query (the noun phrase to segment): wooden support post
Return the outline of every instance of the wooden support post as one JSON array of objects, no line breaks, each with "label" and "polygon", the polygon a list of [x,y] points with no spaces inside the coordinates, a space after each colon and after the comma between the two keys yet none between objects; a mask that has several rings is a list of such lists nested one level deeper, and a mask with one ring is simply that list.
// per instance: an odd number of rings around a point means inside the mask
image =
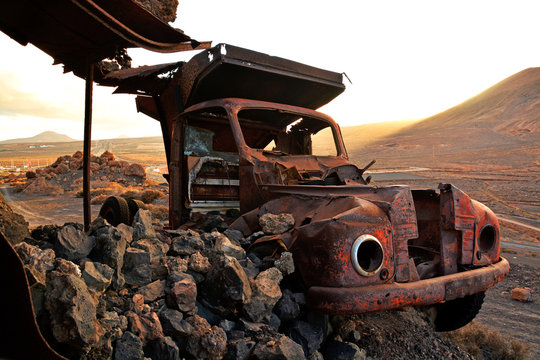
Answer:
[{"label": "wooden support post", "polygon": [[91,148],[91,138],[92,116],[92,107],[93,87],[94,63],[88,65],[85,90],[85,107],[84,130],[83,157],[83,199],[84,221],[84,230],[88,232],[91,220],[90,195],[90,170],[89,163]]}]

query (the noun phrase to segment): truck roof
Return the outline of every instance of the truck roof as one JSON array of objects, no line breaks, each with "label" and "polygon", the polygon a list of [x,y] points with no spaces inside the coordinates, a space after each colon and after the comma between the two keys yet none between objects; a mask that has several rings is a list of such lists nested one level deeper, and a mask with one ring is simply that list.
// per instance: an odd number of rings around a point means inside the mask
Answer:
[{"label": "truck roof", "polygon": [[195,56],[181,68],[180,85],[185,107],[207,100],[232,97],[286,104],[312,109],[316,109],[331,101],[345,90],[342,74],[314,67],[297,62],[226,44],[218,44],[212,48],[201,52]]}]

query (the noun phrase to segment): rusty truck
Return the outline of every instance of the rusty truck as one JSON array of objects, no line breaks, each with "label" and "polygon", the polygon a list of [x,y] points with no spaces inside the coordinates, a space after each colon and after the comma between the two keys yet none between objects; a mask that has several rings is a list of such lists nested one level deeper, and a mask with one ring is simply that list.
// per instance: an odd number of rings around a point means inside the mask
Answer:
[{"label": "rusty truck", "polygon": [[[103,84],[119,86],[117,91],[137,94],[137,110],[161,122],[169,170],[170,201],[169,206],[170,227],[176,228],[188,220],[190,212],[213,209],[238,208],[241,215],[230,226],[246,235],[260,230],[258,219],[264,213],[291,213],[295,221],[293,228],[285,233],[260,237],[251,247],[264,246],[292,252],[298,274],[305,286],[308,307],[315,312],[344,315],[395,309],[407,306],[424,306],[435,310],[435,329],[442,331],[453,330],[470,322],[480,309],[486,289],[503,279],[509,271],[509,264],[500,254],[500,228],[496,216],[491,210],[451,184],[440,184],[438,189],[412,189],[407,185],[381,186],[371,183],[365,171],[373,162],[364,167],[358,167],[350,161],[338,124],[330,117],[315,110],[344,91],[343,75],[226,44],[220,44],[194,56],[190,61],[111,73],[104,78]],[[129,221],[128,206],[118,199],[103,206],[110,222]],[[137,210],[136,204],[131,204],[132,213]]]}]

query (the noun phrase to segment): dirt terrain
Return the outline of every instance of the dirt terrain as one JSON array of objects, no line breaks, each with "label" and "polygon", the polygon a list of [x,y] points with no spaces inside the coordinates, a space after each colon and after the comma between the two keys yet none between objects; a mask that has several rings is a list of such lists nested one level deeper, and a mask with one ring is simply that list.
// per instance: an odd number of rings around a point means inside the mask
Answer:
[{"label": "dirt terrain", "polygon": [[[537,330],[540,324],[540,285],[537,275],[540,270],[540,146],[538,139],[540,116],[530,109],[538,108],[540,69],[536,68],[519,73],[460,105],[425,120],[414,122],[397,122],[383,126],[375,124],[341,129],[351,160],[362,168],[373,159],[378,160],[370,170],[373,185],[406,184],[415,189],[427,188],[436,189],[440,183],[451,183],[495,211],[501,224],[502,255],[511,262],[511,270],[508,279],[488,290],[483,308],[475,321],[501,333],[508,338],[514,338],[530,346],[531,358],[540,358],[540,335]],[[13,192],[9,186],[3,185],[0,190],[14,210],[24,215],[32,228],[38,225],[82,220],[82,199],[74,197],[42,197]],[[165,158],[161,138],[148,138],[99,140],[92,143],[92,152],[98,155],[108,149],[120,160],[145,164],[147,175],[161,182],[161,174],[156,170],[164,168]],[[82,142],[51,143],[44,147],[27,144],[0,144],[0,166],[23,166],[31,160],[34,167],[37,161],[51,163],[60,155],[70,154],[82,147]],[[376,330],[367,327],[359,330],[364,334],[374,333],[382,339],[388,335],[395,344],[408,340],[420,341],[421,327],[402,338],[394,338],[397,332],[381,328]],[[509,293],[513,288],[526,286],[533,290],[533,302],[525,303],[512,300]],[[395,318],[380,314],[380,324],[391,324]],[[408,349],[417,358],[425,358],[425,354]],[[382,345],[372,351],[383,354],[385,349]],[[92,210],[94,216],[99,211],[99,205],[93,205]],[[498,358],[485,352],[484,359]],[[442,345],[445,340],[437,337],[434,341]],[[400,358],[397,352],[389,354],[393,358]],[[400,317],[409,317],[405,311]],[[365,347],[378,345],[372,342]],[[470,358],[466,353],[461,358]]]}]

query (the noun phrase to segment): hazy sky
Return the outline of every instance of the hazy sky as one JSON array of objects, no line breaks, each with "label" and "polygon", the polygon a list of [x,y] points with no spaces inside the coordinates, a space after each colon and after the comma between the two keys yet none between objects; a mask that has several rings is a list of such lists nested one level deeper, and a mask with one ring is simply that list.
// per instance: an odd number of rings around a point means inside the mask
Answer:
[{"label": "hazy sky", "polygon": [[[540,20],[540,1],[358,1],[280,0],[268,1],[180,0],[177,21],[173,24],[197,40],[212,40],[214,44],[224,42],[338,72],[345,72],[353,83],[345,82],[347,90],[330,104],[321,109],[343,126],[382,121],[424,118],[458,104],[503,79],[526,68],[540,66]],[[52,58],[32,46],[23,47],[0,32],[0,139],[31,136],[46,130],[53,130],[81,140],[83,132],[84,81],[70,74],[62,74],[62,66],[52,66]],[[160,135],[158,122],[136,112],[133,97],[128,95],[111,95],[112,88],[95,87],[93,138],[109,138],[121,135],[136,136]],[[190,59],[194,52],[166,55],[130,49],[135,66]]]}]

